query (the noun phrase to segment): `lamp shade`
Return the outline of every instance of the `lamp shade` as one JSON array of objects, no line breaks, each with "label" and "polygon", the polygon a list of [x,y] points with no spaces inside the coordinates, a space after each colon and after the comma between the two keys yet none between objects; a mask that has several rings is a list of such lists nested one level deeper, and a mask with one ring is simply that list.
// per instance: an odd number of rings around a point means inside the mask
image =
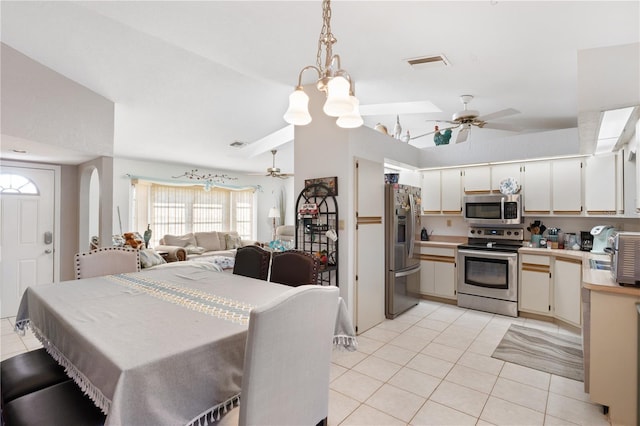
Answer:
[{"label": "lamp shade", "polygon": [[328,116],[337,117],[344,115],[352,111],[354,106],[350,98],[349,93],[350,84],[343,76],[336,76],[330,80],[327,86],[327,99],[324,105],[323,110]]},{"label": "lamp shade", "polygon": [[280,213],[278,209],[274,207],[270,208],[268,215],[269,218],[280,218]]},{"label": "lamp shade", "polygon": [[351,101],[354,106],[351,112],[341,116],[337,120],[337,125],[342,128],[356,128],[362,126],[363,120],[359,112],[359,100],[354,96],[350,96]]},{"label": "lamp shade", "polygon": [[289,107],[284,116],[285,121],[290,124],[301,126],[309,124],[312,120],[312,118],[308,110],[309,98],[301,87],[289,95]]}]

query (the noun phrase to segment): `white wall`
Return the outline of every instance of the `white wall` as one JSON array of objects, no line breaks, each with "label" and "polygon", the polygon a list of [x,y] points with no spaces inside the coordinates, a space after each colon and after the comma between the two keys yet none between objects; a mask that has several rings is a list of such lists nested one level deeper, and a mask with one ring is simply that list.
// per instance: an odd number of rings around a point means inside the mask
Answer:
[{"label": "white wall", "polygon": [[[463,143],[435,146],[420,150],[420,164],[422,168],[453,166],[491,162],[518,160],[568,155],[576,155],[579,150],[578,128],[571,128],[537,133],[526,133],[480,143],[474,143],[471,135],[468,141]],[[473,128],[471,132],[483,130]]]},{"label": "white wall", "polygon": [[[119,226],[117,212],[118,206],[121,214],[123,232],[134,231],[142,232],[145,230],[137,230],[131,229],[131,211],[130,207],[131,195],[130,179],[127,174],[170,182],[179,180],[173,178],[193,169],[190,165],[154,162],[120,158],[114,158],[113,187],[113,228],[115,232],[119,232]],[[228,181],[228,184],[240,186],[247,185],[260,185],[263,189],[257,192],[257,231],[255,238],[259,241],[267,242],[271,239],[272,221],[267,217],[269,209],[274,205],[274,194],[284,190],[285,194],[285,203],[288,215],[285,219],[287,224],[294,224],[293,206],[296,195],[293,191],[293,179],[281,179],[259,176],[250,176],[222,170],[207,170],[199,168],[200,173],[227,174],[239,180]],[[182,178],[181,182],[188,181],[187,179]]]},{"label": "white wall", "polygon": [[1,43],[2,83],[2,134],[68,149],[99,155],[109,156],[113,154],[114,114],[114,104],[109,100],[44,66],[6,45]]}]

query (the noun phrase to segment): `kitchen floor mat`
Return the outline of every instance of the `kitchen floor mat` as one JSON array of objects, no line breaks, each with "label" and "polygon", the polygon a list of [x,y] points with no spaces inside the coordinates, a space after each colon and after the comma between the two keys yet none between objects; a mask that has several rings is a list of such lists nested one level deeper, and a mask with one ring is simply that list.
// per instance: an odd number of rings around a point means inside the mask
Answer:
[{"label": "kitchen floor mat", "polygon": [[580,381],[584,381],[583,356],[581,338],[515,325],[511,325],[498,346],[493,353],[492,357],[542,371]]}]

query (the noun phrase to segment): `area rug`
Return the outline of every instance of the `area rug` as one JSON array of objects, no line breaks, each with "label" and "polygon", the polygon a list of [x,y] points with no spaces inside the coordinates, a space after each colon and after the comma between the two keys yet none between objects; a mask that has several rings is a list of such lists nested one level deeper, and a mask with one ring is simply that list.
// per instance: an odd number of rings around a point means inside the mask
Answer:
[{"label": "area rug", "polygon": [[538,370],[580,381],[584,381],[583,356],[581,338],[515,325],[511,325],[492,355],[492,357]]}]

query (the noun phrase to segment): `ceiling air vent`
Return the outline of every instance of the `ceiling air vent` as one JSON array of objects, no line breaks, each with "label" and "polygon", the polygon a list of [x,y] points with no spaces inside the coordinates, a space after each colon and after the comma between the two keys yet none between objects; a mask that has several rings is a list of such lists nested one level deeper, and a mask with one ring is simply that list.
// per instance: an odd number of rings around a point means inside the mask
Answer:
[{"label": "ceiling air vent", "polygon": [[231,147],[238,148],[242,147],[248,144],[245,142],[240,141],[236,140],[230,144]]},{"label": "ceiling air vent", "polygon": [[440,55],[436,55],[420,57],[407,59],[406,62],[411,66],[415,68],[421,68],[427,66],[442,65],[449,66],[450,64],[447,58],[442,54],[438,54]]}]

